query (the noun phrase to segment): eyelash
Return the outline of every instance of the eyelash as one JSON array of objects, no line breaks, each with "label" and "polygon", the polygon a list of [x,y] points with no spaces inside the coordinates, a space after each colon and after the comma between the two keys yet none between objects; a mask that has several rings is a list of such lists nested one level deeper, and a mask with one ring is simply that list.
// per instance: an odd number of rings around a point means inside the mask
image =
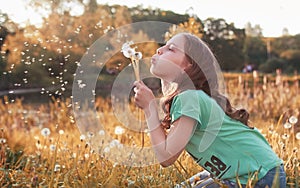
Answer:
[{"label": "eyelash", "polygon": [[174,51],[173,47],[169,46],[168,49],[168,50],[173,51]]}]

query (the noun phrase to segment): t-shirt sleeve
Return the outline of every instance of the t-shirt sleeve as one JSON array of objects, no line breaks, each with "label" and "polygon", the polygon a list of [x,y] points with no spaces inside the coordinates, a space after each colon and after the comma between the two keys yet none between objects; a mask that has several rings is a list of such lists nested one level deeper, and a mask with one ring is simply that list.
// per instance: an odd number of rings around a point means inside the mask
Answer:
[{"label": "t-shirt sleeve", "polygon": [[171,108],[170,113],[172,122],[176,121],[177,119],[184,115],[185,116],[192,118],[199,122],[201,125],[201,118],[200,120],[201,114],[201,112],[199,100],[199,96],[194,92],[184,92],[174,97]]}]

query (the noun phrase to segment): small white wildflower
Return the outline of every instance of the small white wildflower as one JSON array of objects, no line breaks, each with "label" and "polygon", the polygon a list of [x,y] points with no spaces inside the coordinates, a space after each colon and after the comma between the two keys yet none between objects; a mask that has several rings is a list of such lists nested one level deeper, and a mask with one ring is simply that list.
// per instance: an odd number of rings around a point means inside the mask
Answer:
[{"label": "small white wildflower", "polygon": [[116,161],[113,165],[113,167],[117,167],[119,165]]},{"label": "small white wildflower", "polygon": [[300,140],[300,132],[297,132],[296,135],[296,139],[299,140]]},{"label": "small white wildflower", "polygon": [[54,172],[59,172],[61,168],[62,167],[58,164],[56,164],[54,168]]},{"label": "small white wildflower", "polygon": [[81,142],[82,141],[86,139],[86,136],[85,135],[81,135],[80,138]]},{"label": "small white wildflower", "polygon": [[6,143],[6,139],[4,138],[0,138],[0,142],[1,144],[5,144]]},{"label": "small white wildflower", "polygon": [[118,150],[119,149],[123,149],[123,143],[122,145],[121,143],[117,145]]},{"label": "small white wildflower", "polygon": [[76,158],[77,154],[75,153],[73,153],[72,156],[72,158]]},{"label": "small white wildflower", "polygon": [[289,138],[290,136],[289,135],[285,133],[285,134],[282,135],[282,139],[284,139],[284,140]]},{"label": "small white wildflower", "polygon": [[50,135],[51,132],[49,128],[43,128],[41,131],[42,136],[46,137]]},{"label": "small white wildflower", "polygon": [[115,133],[116,135],[120,135],[124,133],[126,131],[120,126],[116,126],[115,129]]},{"label": "small white wildflower", "polygon": [[91,138],[94,137],[94,133],[92,132],[88,132],[87,136],[89,137],[87,138]]},{"label": "small white wildflower", "polygon": [[56,145],[52,144],[49,146],[50,151],[55,151],[56,147]]},{"label": "small white wildflower", "polygon": [[64,134],[64,131],[63,130],[59,130],[59,134],[62,135]]},{"label": "small white wildflower", "polygon": [[39,139],[36,143],[36,146],[38,150],[42,149],[42,144],[41,146]]},{"label": "small white wildflower", "polygon": [[289,119],[289,122],[292,124],[296,124],[298,120],[297,117],[293,116],[292,115]]},{"label": "small white wildflower", "polygon": [[110,142],[110,146],[111,148],[119,145],[120,143],[118,140],[114,139]]},{"label": "small white wildflower", "polygon": [[84,154],[85,159],[88,159],[89,158],[89,154]]},{"label": "small white wildflower", "polygon": [[135,181],[133,180],[127,179],[128,185],[128,187],[131,187],[133,185],[134,187]]},{"label": "small white wildflower", "polygon": [[107,153],[110,152],[110,148],[109,147],[105,147],[103,151],[105,152],[103,153]]},{"label": "small white wildflower", "polygon": [[105,131],[103,130],[101,130],[97,133],[102,136],[105,135]]}]

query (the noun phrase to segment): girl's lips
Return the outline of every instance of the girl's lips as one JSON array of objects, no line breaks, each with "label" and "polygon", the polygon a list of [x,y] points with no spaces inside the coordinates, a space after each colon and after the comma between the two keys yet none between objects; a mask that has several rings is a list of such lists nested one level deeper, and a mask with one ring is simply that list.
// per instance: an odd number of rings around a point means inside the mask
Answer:
[{"label": "girl's lips", "polygon": [[155,64],[156,60],[153,56],[151,59],[151,64]]}]

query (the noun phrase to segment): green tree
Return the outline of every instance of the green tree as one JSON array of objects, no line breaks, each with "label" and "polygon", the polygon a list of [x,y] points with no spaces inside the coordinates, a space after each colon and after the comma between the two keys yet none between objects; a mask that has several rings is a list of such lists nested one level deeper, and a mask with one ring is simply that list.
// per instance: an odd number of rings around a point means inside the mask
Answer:
[{"label": "green tree", "polygon": [[2,51],[2,47],[6,38],[6,37],[8,34],[8,30],[4,27],[0,25],[0,50],[1,54],[0,59],[0,75],[3,75],[3,72],[6,68],[7,63],[6,61],[6,57],[9,52],[8,50]]},{"label": "green tree", "polygon": [[300,49],[298,50],[293,49],[289,49],[285,51],[284,51],[280,54],[280,58],[284,59],[286,61],[287,67],[285,70],[287,73],[291,73],[295,70],[300,71]]},{"label": "green tree", "polygon": [[252,37],[247,36],[245,40],[243,48],[243,52],[245,57],[245,63],[250,64],[251,64],[256,68],[257,68],[262,64],[266,62],[268,58],[267,47],[267,46],[261,37]]},{"label": "green tree", "polygon": [[245,33],[244,29],[240,29],[236,28],[233,23],[229,24],[223,19],[207,18],[209,19],[204,20],[204,31],[203,40],[207,42],[210,45],[218,60],[221,68],[225,71],[239,71],[242,69],[244,62],[244,55],[242,50],[245,38]]},{"label": "green tree", "polygon": [[286,69],[285,66],[286,64],[283,59],[274,57],[269,59],[264,63],[259,65],[258,69],[263,72],[266,73],[275,73],[276,69],[282,69],[280,70]]}]

